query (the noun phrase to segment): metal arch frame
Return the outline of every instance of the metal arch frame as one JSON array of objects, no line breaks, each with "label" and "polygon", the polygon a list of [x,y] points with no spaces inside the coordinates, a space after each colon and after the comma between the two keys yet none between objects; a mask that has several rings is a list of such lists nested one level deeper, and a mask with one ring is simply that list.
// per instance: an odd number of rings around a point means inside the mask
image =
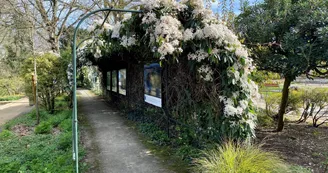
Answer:
[{"label": "metal arch frame", "polygon": [[102,8],[104,9],[99,9],[88,13],[81,19],[75,28],[73,38],[73,45],[72,49],[73,53],[73,101],[72,123],[73,127],[72,125],[73,141],[72,139],[73,147],[73,159],[75,162],[75,167],[76,173],[80,172],[79,171],[79,167],[78,148],[78,129],[77,110],[77,101],[76,92],[77,88],[76,77],[76,63],[77,58],[76,51],[77,49],[76,38],[78,30],[83,21],[92,15],[99,12],[103,12],[108,11],[106,18],[103,23],[103,25],[108,16],[110,12],[114,11],[117,12],[122,12],[137,13],[141,13],[144,11],[134,10],[115,9],[113,8]]}]

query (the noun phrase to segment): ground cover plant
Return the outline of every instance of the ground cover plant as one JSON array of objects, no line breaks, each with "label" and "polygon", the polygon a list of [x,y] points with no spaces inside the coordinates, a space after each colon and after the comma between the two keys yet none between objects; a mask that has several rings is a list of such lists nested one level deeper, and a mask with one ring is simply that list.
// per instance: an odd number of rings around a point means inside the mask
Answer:
[{"label": "ground cover plant", "polygon": [[[35,125],[36,120],[34,111],[21,116],[10,121],[4,125],[4,128],[0,134],[0,172],[4,173],[25,172],[73,172],[74,170],[72,158],[72,135],[71,111],[65,105],[58,104],[62,106],[57,108],[53,115],[44,110],[40,111],[41,121],[40,125]],[[64,98],[57,98],[57,102],[66,103]]]}]

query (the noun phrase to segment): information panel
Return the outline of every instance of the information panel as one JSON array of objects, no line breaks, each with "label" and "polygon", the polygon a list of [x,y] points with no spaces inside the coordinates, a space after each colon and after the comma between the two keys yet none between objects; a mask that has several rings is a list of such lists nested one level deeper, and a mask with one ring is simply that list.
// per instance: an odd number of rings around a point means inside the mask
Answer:
[{"label": "information panel", "polygon": [[160,107],[162,106],[162,102],[161,97],[162,97],[161,80],[161,68],[159,64],[157,63],[153,63],[144,66],[144,86],[145,90],[144,92],[145,98],[145,102],[149,103],[156,106]]},{"label": "information panel", "polygon": [[118,74],[119,86],[119,93],[123,95],[126,95],[126,69],[123,69],[119,70]]}]

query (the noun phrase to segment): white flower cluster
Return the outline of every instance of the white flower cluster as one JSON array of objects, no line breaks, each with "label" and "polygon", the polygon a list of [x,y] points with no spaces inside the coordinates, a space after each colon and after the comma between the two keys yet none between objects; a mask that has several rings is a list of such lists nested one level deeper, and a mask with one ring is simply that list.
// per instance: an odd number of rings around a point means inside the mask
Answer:
[{"label": "white flower cluster", "polygon": [[194,60],[198,62],[202,62],[201,61],[206,59],[208,57],[208,53],[206,52],[202,49],[199,50],[194,53],[189,53],[188,55],[188,59],[190,60]]},{"label": "white flower cluster", "polygon": [[66,71],[67,75],[67,79],[68,79],[69,86],[73,86],[73,67],[72,63],[69,63]]},{"label": "white flower cluster", "polygon": [[104,23],[104,25],[103,26],[106,31],[114,29],[113,28],[113,26],[108,23]]},{"label": "white flower cluster", "polygon": [[118,22],[113,26],[111,38],[120,38],[120,34],[121,24],[122,23]]},{"label": "white flower cluster", "polygon": [[142,19],[142,23],[145,24],[150,24],[157,21],[156,14],[152,12],[147,12],[149,13],[146,13]]},{"label": "white flower cluster", "polygon": [[[227,71],[227,74],[230,79],[232,79],[232,83],[233,85],[237,85],[241,87],[243,92],[247,95],[252,99],[252,101],[256,103],[256,101],[260,96],[258,92],[258,87],[253,81],[249,81],[248,78],[248,76],[250,73],[249,69],[242,66],[240,64],[234,63],[232,67]],[[242,75],[240,72],[242,68],[244,68],[244,72]],[[247,62],[245,66],[247,67]]]},{"label": "white flower cluster", "polygon": [[141,0],[141,4],[145,9],[150,11],[161,6],[163,6],[167,8],[174,9],[180,11],[182,11],[186,9],[187,7],[184,3],[180,3],[175,0]]},{"label": "white flower cluster", "polygon": [[141,4],[139,5],[142,5],[145,9],[150,10],[160,7],[160,4],[161,0],[151,0],[153,1],[145,0],[141,0]]},{"label": "white flower cluster", "polygon": [[168,43],[163,43],[158,49],[157,51],[162,55],[161,58],[162,59],[164,59],[166,55],[170,54],[174,54],[172,53],[176,50],[175,49],[172,44]]},{"label": "white flower cluster", "polygon": [[105,31],[111,30],[114,27],[102,19],[100,18],[101,19],[96,19],[92,21],[94,22],[90,25],[89,26],[87,29],[88,32],[95,32],[96,34],[96,35]]},{"label": "white flower cluster", "polygon": [[[233,99],[225,97],[226,96],[220,96],[220,100],[224,103],[224,114],[227,116],[231,116],[246,115],[238,121],[241,123],[245,122],[249,125],[251,129],[254,129],[256,125],[255,122],[256,118],[255,115],[246,110],[248,109],[248,100],[240,100],[237,105],[235,103]],[[236,121],[235,123],[237,123]]]},{"label": "white flower cluster", "polygon": [[93,49],[91,49],[91,53],[93,53],[93,56],[96,58],[100,58],[102,55],[101,50],[99,46],[97,46]]},{"label": "white flower cluster", "polygon": [[99,39],[95,41],[96,42],[90,43],[94,46],[91,48],[91,54],[92,52],[95,58],[100,58],[102,56],[101,47],[105,46],[104,45],[104,41]]},{"label": "white flower cluster", "polygon": [[183,35],[181,30],[180,29],[181,25],[180,21],[175,18],[171,16],[162,16],[156,23],[155,29],[154,30],[154,34],[156,41],[160,45],[157,51],[161,54],[161,59],[164,59],[166,55],[171,54],[176,50],[180,50],[179,43],[182,38]]},{"label": "white flower cluster", "polygon": [[198,70],[198,72],[200,75],[201,79],[203,79],[205,81],[213,81],[213,71],[210,66],[206,65],[202,65]]},{"label": "white flower cluster", "polygon": [[121,43],[120,43],[123,47],[128,48],[126,47],[132,46],[136,44],[136,41],[135,36],[130,37],[124,36],[121,38]]},{"label": "white flower cluster", "polygon": [[185,30],[183,34],[183,40],[186,41],[193,40],[194,36],[193,33],[193,29],[188,28],[188,29]]}]

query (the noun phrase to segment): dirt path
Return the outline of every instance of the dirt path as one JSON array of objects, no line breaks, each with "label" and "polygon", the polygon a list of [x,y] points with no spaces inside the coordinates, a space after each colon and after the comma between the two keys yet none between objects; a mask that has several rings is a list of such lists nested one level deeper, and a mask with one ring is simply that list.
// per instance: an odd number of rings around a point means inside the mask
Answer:
[{"label": "dirt path", "polygon": [[30,106],[29,105],[28,98],[23,98],[21,99],[20,99],[11,103],[6,104],[2,105],[0,105],[0,127],[8,121],[24,113],[31,111],[31,109],[34,107]]},{"label": "dirt path", "polygon": [[93,132],[88,133],[84,143],[86,143],[87,151],[89,151],[91,156],[87,156],[87,160],[93,160],[89,157],[96,157],[94,163],[98,164],[98,166],[92,166],[95,168],[88,171],[90,172],[115,173],[168,173],[172,172],[165,168],[159,159],[151,154],[149,150],[143,146],[136,133],[136,132],[125,124],[125,119],[116,112],[106,103],[92,94],[87,90],[78,90],[79,100],[79,114],[85,118],[89,127],[83,128]]}]

